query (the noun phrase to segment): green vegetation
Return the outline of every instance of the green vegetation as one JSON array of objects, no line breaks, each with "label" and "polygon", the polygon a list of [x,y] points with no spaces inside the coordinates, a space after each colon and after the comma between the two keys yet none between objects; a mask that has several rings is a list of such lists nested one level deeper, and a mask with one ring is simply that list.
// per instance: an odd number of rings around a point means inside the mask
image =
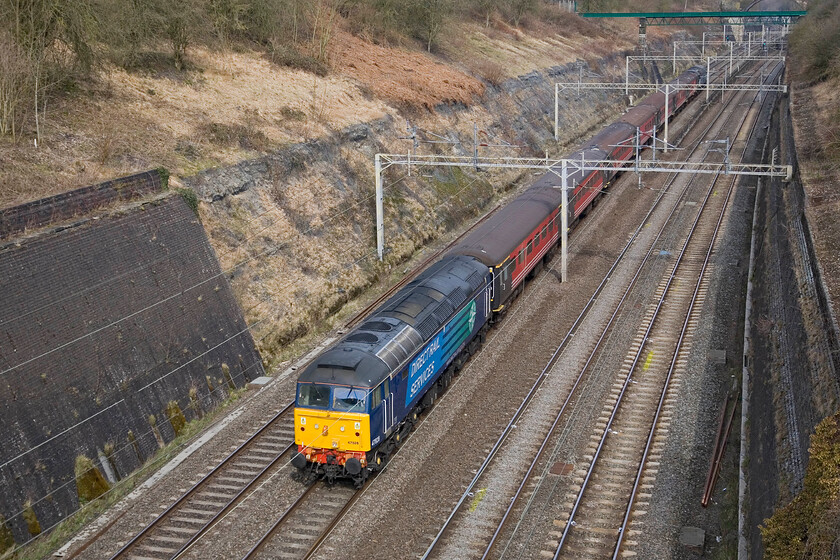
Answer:
[{"label": "green vegetation", "polygon": [[24,505],[23,514],[23,518],[27,526],[29,532],[32,537],[39,535],[42,531],[41,525],[33,508],[31,502],[27,501]]},{"label": "green vegetation", "polygon": [[169,187],[169,181],[170,173],[166,168],[162,167],[158,167],[156,170],[161,180],[161,186],[162,186],[161,190],[167,190]]},{"label": "green vegetation", "polygon": [[810,458],[805,477],[803,490],[786,506],[777,510],[761,529],[768,558],[775,560],[794,560],[831,558],[840,530],[840,412],[821,421],[811,439]]},{"label": "green vegetation", "polygon": [[187,423],[186,418],[176,400],[170,400],[166,408],[166,413],[174,432],[175,436],[177,437],[184,433]]},{"label": "green vegetation", "polygon": [[15,547],[14,537],[11,530],[7,524],[4,516],[0,514],[0,556]]},{"label": "green vegetation", "polygon": [[109,490],[110,486],[91,459],[83,455],[79,455],[76,459],[75,464],[75,477],[78,497],[81,504],[92,501],[99,497]]},{"label": "green vegetation", "polygon": [[199,211],[199,202],[197,194],[191,189],[187,188],[176,188],[175,191],[179,194],[194,213],[200,218]]}]

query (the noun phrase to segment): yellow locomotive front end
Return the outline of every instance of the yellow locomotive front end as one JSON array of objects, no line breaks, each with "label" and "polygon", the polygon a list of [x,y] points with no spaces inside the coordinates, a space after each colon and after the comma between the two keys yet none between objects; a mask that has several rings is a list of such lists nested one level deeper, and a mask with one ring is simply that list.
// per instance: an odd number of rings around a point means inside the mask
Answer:
[{"label": "yellow locomotive front end", "polygon": [[308,383],[299,383],[297,405],[294,412],[295,437],[298,453],[292,461],[297,468],[332,479],[346,475],[357,476],[367,467],[367,453],[371,448],[370,418],[367,409],[367,390],[357,388]]},{"label": "yellow locomotive front end", "polygon": [[365,452],[370,450],[370,422],[368,414],[326,410],[295,408],[295,420],[296,432],[295,441],[302,453],[306,449],[310,450],[315,449],[330,451],[349,452]]}]

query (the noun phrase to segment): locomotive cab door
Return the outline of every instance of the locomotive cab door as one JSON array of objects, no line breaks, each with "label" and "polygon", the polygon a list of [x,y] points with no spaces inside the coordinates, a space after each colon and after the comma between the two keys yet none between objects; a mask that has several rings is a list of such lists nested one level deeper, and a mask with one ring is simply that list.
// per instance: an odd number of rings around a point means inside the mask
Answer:
[{"label": "locomotive cab door", "polygon": [[392,428],[394,424],[395,416],[394,406],[395,400],[390,381],[390,379],[386,379],[379,388],[382,392],[383,418],[383,432],[386,436]]}]

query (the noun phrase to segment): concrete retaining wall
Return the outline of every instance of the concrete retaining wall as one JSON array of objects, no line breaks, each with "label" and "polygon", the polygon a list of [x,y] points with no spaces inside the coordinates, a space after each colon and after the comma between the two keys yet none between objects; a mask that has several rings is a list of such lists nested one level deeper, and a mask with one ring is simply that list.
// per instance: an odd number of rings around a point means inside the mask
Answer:
[{"label": "concrete retaining wall", "polygon": [[[20,544],[30,537],[20,512],[29,500],[44,530],[76,510],[78,502],[73,470],[76,457],[81,453],[98,461],[107,444],[114,445],[113,464],[119,477],[128,474],[156,451],[159,444],[149,425],[149,415],[155,415],[161,438],[167,442],[175,436],[164,412],[167,402],[176,400],[189,420],[198,412],[190,408],[189,391],[194,387],[203,410],[225,397],[228,389],[222,364],[226,364],[234,385],[240,386],[264,372],[241,313],[198,218],[179,195],[170,195],[80,222],[75,226],[11,242],[0,248],[0,420],[0,510]],[[128,441],[129,430],[135,435],[136,445]],[[77,195],[86,198],[91,190],[83,189]],[[75,209],[71,192],[67,204]]]}]

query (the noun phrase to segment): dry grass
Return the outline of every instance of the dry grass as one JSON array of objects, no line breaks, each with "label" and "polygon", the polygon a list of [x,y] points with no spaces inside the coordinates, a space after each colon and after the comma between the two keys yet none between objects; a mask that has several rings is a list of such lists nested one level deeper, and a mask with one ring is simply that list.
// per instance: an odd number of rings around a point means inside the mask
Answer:
[{"label": "dry grass", "polygon": [[[130,73],[118,68],[107,68],[88,82],[79,84],[79,92],[60,99],[49,108],[42,130],[42,146],[34,148],[31,132],[16,143],[0,137],[0,208],[161,164],[177,175],[188,175],[214,165],[232,164],[281,145],[324,134],[333,129],[378,118],[390,110],[382,101],[365,96],[353,80],[337,75],[321,78],[306,72],[277,67],[256,52],[228,52],[221,54],[195,48],[190,54],[194,69],[176,76],[148,73]],[[218,141],[218,134],[207,133],[210,128],[246,131],[234,141]]]},{"label": "dry grass", "polygon": [[[51,102],[42,125],[42,143],[36,150],[33,144],[34,131],[26,131],[17,143],[0,138],[0,208],[155,166],[167,166],[176,176],[190,175],[212,166],[232,164],[284,145],[319,136],[354,123],[371,121],[389,113],[401,120],[398,109],[407,110],[414,119],[443,102],[469,105],[484,92],[484,84],[469,73],[495,84],[531,70],[572,61],[589,52],[608,53],[631,46],[635,36],[619,24],[607,24],[606,31],[572,16],[559,16],[562,24],[531,19],[524,22],[522,29],[514,29],[497,18],[488,30],[478,23],[464,22],[463,36],[441,46],[447,65],[425,53],[376,45],[339,30],[332,40],[332,72],[326,77],[278,66],[260,51],[214,52],[198,47],[190,50],[190,70],[180,73],[164,68],[141,73],[107,66],[87,82],[77,84],[77,91]],[[618,29],[628,31],[626,43],[612,39]]]},{"label": "dry grass", "polygon": [[331,58],[336,69],[358,80],[377,96],[397,106],[411,106],[432,109],[438,104],[458,102],[467,105],[472,104],[474,96],[483,95],[484,85],[479,81],[450,66],[440,63],[427,54],[405,50],[401,48],[388,48],[366,42],[345,32],[338,32],[335,36]]}]

